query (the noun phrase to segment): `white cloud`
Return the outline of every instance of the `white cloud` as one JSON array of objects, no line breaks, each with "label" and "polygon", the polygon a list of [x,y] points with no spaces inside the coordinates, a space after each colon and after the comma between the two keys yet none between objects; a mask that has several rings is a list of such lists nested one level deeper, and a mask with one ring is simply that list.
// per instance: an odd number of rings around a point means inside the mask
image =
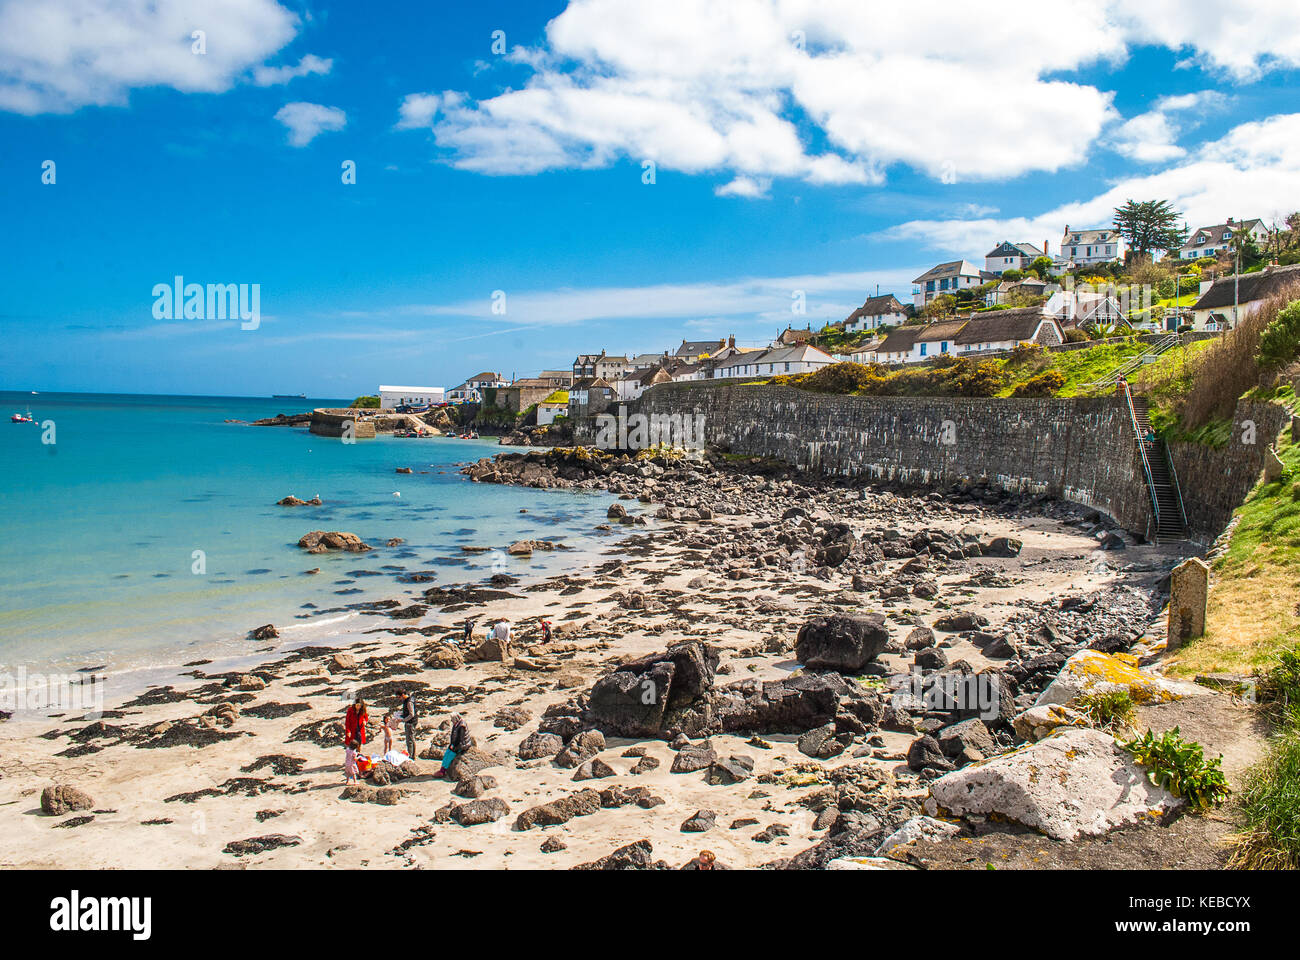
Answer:
[{"label": "white cloud", "polygon": [[715,194],[719,196],[735,196],[749,198],[767,197],[772,181],[768,178],[757,179],[746,176],[738,176],[728,183],[715,188]]},{"label": "white cloud", "polygon": [[287,83],[293,79],[314,74],[329,75],[334,60],[321,58],[311,54],[303,56],[297,65],[272,67],[260,65],[253,68],[253,81],[259,86],[268,86]]},{"label": "white cloud", "polygon": [[1056,245],[1066,226],[1093,227],[1110,224],[1113,210],[1129,199],[1167,199],[1184,214],[1190,227],[1222,222],[1229,216],[1240,219],[1260,217],[1270,222],[1300,208],[1300,152],[1294,148],[1300,141],[1300,113],[1281,115],[1240,125],[1220,139],[1200,146],[1194,158],[1154,174],[1123,179],[1097,196],[1027,217],[909,221],[883,233],[882,239],[922,240],[938,250],[955,255],[978,256],[1002,239],[1037,241],[1047,237]]},{"label": "white cloud", "polygon": [[406,96],[399,107],[399,119],[394,129],[406,129],[429,128],[442,104],[442,97],[435,93],[414,93]]},{"label": "white cloud", "polygon": [[295,147],[304,147],[321,132],[342,130],[346,124],[346,114],[342,109],[306,102],[295,102],[284,105],[275,115],[275,119],[281,122],[289,131],[289,144]]},{"label": "white cloud", "polygon": [[[960,180],[1002,178],[1077,165],[1116,117],[1109,92],[1059,78],[1064,73],[1102,61],[1120,62],[1134,45],[1161,43],[1190,50],[1207,65],[1244,77],[1300,55],[1300,7],[1291,0],[1258,0],[1246,9],[1231,9],[1215,0],[1159,0],[1134,12],[1126,0],[1042,0],[1024,17],[984,17],[960,0],[917,0],[905,5],[868,4],[855,0],[656,0],[573,0],[547,27],[545,44],[535,50],[516,46],[510,61],[534,71],[522,87],[475,100],[462,93],[455,107],[421,99],[418,127],[432,123],[436,142],[458,167],[490,174],[528,174],[556,168],[601,167],[623,160],[652,160],[669,170],[730,174],[735,194],[764,178],[793,177],[815,184],[878,183],[889,166],[902,163],[935,176]],[[1167,107],[1114,138],[1125,145],[1146,142],[1145,158],[1166,160],[1178,155]],[[1215,25],[1242,39],[1240,48],[1210,35]],[[1149,14],[1152,6],[1164,10],[1171,25]]]},{"label": "white cloud", "polygon": [[[0,109],[26,114],[73,111],[86,105],[124,105],[131,89],[150,86],[167,86],[183,92],[223,92],[294,38],[300,19],[273,0],[206,0],[201,9],[183,0],[0,0]],[[206,53],[194,53],[192,34],[197,30],[205,31]]]},{"label": "white cloud", "polygon": [[[1217,91],[1208,90],[1187,94],[1160,98],[1151,110],[1130,119],[1118,127],[1110,139],[1110,145],[1121,154],[1143,163],[1167,162],[1186,155],[1186,150],[1177,144],[1178,137],[1187,129],[1198,124],[1199,114],[1222,107],[1228,99]],[[1191,112],[1198,111],[1193,117],[1174,119],[1170,114]]]}]

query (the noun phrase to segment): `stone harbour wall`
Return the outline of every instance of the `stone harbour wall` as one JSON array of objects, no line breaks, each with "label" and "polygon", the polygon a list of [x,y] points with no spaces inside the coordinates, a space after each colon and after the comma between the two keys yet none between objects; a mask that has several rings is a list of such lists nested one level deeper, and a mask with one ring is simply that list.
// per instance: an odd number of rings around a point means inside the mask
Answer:
[{"label": "stone harbour wall", "polygon": [[[625,405],[627,415],[704,416],[705,440],[733,454],[779,458],[809,472],[868,478],[922,488],[983,479],[1008,491],[1047,494],[1095,508],[1134,533],[1147,535],[1152,521],[1150,501],[1127,406],[1120,397],[1061,399],[979,399],[927,397],[864,397],[820,395],[783,386],[697,383],[661,384],[626,405],[614,404],[608,414]],[[1281,427],[1286,412],[1268,404],[1242,405],[1257,422],[1260,443],[1250,448],[1240,443],[1221,450],[1187,444],[1172,445],[1171,453],[1182,487],[1192,535],[1207,540],[1217,535],[1262,469],[1263,450]],[[592,443],[596,424],[588,420],[576,424],[577,443]]]}]

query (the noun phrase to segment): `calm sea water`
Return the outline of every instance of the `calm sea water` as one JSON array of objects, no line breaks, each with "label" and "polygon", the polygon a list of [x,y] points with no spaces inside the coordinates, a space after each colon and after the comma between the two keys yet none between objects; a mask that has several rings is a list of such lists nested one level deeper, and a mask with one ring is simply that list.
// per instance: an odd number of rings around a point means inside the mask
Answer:
[{"label": "calm sea water", "polygon": [[[347,444],[298,429],[226,424],[347,402],[336,399],[280,400],[245,398],[0,393],[5,466],[0,475],[0,671],[64,670],[106,666],[109,674],[150,671],[200,658],[237,656],[267,645],[247,639],[250,628],[272,621],[287,641],[313,642],[359,619],[366,625],[383,623],[346,609],[349,603],[418,593],[426,587],[397,582],[404,572],[434,572],[440,585],[481,580],[491,574],[494,561],[516,575],[540,574],[576,565],[577,552],[538,553],[533,560],[461,552],[462,545],[502,548],[519,538],[556,538],[581,548],[580,535],[602,520],[606,498],[471,483],[458,473],[456,464],[502,451],[493,441],[380,438]],[[379,549],[364,554],[310,555],[295,546],[300,536],[313,529],[353,531]],[[274,503],[288,494],[323,497],[324,507],[283,508]],[[29,409],[38,424],[10,424],[9,415]],[[42,443],[46,420],[54,422],[54,444]],[[388,538],[404,538],[402,547],[385,548]],[[409,465],[416,473],[400,476],[395,470]]]}]

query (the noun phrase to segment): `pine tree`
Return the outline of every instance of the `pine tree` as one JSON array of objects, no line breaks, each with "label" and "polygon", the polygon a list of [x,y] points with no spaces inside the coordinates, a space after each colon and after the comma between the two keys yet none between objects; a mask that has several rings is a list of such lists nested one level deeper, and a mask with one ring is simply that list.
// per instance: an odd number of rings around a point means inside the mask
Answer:
[{"label": "pine tree", "polygon": [[1138,202],[1131,199],[1114,211],[1113,225],[1127,242],[1134,258],[1143,258],[1157,250],[1169,250],[1182,246],[1188,234],[1186,227],[1179,225],[1180,215],[1167,200]]}]

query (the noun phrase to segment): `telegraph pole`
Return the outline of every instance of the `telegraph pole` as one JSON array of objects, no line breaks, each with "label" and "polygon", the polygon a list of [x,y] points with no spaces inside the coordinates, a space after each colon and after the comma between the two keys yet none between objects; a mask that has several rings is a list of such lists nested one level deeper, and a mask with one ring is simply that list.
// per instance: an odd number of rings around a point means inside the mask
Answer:
[{"label": "telegraph pole", "polygon": [[1233,329],[1237,329],[1238,323],[1239,297],[1239,288],[1241,268],[1241,243],[1239,238],[1240,230],[1240,222],[1237,223],[1238,230],[1233,236],[1235,251],[1234,296],[1233,323]]}]

